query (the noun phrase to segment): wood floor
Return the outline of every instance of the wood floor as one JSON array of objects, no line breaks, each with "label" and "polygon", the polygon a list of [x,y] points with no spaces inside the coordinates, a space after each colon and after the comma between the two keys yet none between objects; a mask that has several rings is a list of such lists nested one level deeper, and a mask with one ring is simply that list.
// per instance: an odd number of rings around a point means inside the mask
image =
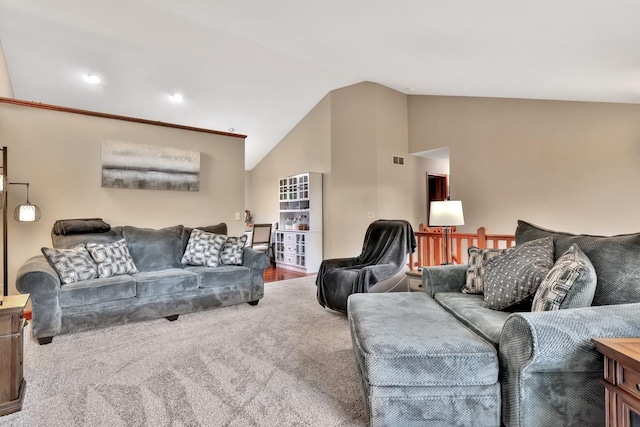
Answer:
[{"label": "wood floor", "polygon": [[[280,268],[271,265],[265,270],[264,277],[264,282],[266,283],[290,279],[307,276],[307,274],[302,273]],[[309,275],[315,275],[314,273]]]}]

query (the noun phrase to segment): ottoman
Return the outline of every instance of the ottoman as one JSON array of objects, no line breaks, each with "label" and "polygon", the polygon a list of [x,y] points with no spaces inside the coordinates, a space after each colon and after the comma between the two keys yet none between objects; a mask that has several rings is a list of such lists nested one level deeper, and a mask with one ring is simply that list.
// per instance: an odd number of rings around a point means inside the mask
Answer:
[{"label": "ottoman", "polygon": [[367,413],[371,427],[386,426],[499,426],[501,406],[497,351],[491,344],[474,334],[443,309],[425,293],[352,294],[349,298],[347,308],[352,340]]}]

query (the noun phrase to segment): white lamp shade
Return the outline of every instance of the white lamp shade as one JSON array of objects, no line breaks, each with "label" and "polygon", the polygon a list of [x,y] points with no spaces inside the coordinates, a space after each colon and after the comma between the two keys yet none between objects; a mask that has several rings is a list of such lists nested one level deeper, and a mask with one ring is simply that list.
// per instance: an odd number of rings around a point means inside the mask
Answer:
[{"label": "white lamp shade", "polygon": [[454,201],[449,200],[445,201],[437,201],[431,202],[430,207],[429,226],[451,226],[464,225],[464,221],[463,210],[461,201]]},{"label": "white lamp shade", "polygon": [[40,209],[35,205],[29,203],[25,203],[27,204],[22,204],[18,206],[14,212],[14,219],[20,222],[31,222],[38,221],[41,215],[40,213]]}]

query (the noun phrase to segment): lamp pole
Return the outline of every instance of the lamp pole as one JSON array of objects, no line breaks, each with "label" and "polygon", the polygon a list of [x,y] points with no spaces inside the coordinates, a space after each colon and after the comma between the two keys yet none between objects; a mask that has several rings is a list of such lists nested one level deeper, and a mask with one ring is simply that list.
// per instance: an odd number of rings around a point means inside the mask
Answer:
[{"label": "lamp pole", "polygon": [[[4,177],[2,196],[2,223],[3,259],[3,296],[8,295],[8,237],[7,230],[8,226],[7,213],[7,179],[7,147],[3,145],[2,150],[3,154],[2,167],[2,174]],[[2,304],[2,300],[0,300],[0,305]]]}]

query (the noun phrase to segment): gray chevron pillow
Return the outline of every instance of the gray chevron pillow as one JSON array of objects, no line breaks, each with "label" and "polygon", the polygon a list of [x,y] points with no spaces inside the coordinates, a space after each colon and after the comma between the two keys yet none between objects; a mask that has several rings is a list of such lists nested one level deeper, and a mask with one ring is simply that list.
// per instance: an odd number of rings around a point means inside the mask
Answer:
[{"label": "gray chevron pillow", "polygon": [[228,236],[205,232],[199,229],[192,229],[188,243],[182,258],[182,264],[195,266],[218,267],[220,252]]},{"label": "gray chevron pillow", "polygon": [[80,244],[69,249],[41,248],[41,250],[50,264],[54,269],[60,278],[62,284],[67,284],[85,280],[94,279],[98,277],[98,272],[97,267],[90,254],[84,245]]},{"label": "gray chevron pillow", "polygon": [[228,237],[225,242],[223,246],[222,250],[220,254],[220,264],[225,265],[241,265],[243,260],[242,256],[243,254],[243,249],[246,243],[247,239],[247,235],[244,235],[240,237]]},{"label": "gray chevron pillow", "polygon": [[101,278],[109,277],[117,275],[138,273],[138,271],[130,254],[125,239],[112,243],[97,243],[89,242],[86,246],[97,265],[98,269],[98,276]]}]

